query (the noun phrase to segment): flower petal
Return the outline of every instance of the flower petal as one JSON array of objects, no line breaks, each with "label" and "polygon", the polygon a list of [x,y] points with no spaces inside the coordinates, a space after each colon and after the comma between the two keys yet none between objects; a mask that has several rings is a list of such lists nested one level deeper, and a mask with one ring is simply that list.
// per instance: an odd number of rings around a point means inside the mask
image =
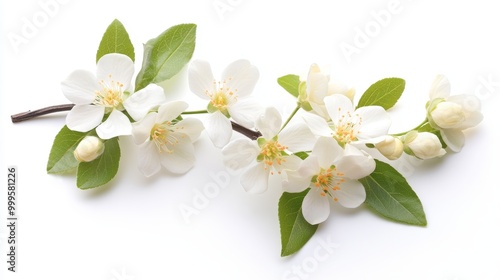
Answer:
[{"label": "flower petal", "polygon": [[238,97],[242,97],[247,96],[252,92],[259,77],[259,71],[255,66],[251,65],[249,61],[245,60],[237,60],[227,66],[222,75],[222,81],[225,82],[230,91],[234,92]]},{"label": "flower petal", "polygon": [[364,188],[360,182],[353,180],[347,180],[341,184],[340,190],[334,191],[339,203],[343,206],[347,208],[356,208],[364,202],[366,198],[366,193]]},{"label": "flower petal", "polygon": [[333,94],[335,95],[325,97],[324,100],[325,105],[331,120],[335,122],[340,119],[342,115],[355,112],[354,111],[354,107],[352,101],[347,97],[343,95],[339,94]]},{"label": "flower petal", "polygon": [[72,130],[81,132],[85,132],[89,131],[94,128],[101,123],[104,115],[105,109],[104,107],[92,105],[75,105],[68,114],[66,118],[66,124],[68,128]]},{"label": "flower petal", "polygon": [[282,123],[282,119],[280,114],[276,108],[272,107],[267,107],[264,112],[256,121],[255,125],[257,130],[260,131],[265,139],[270,139],[277,135],[281,127]]},{"label": "flower petal", "polygon": [[132,124],[132,135],[134,139],[135,144],[139,145],[143,143],[149,139],[151,135],[151,131],[156,122],[157,114],[156,112],[152,112],[148,114],[140,121]]},{"label": "flower petal", "polygon": [[138,121],[144,117],[149,111],[154,109],[166,101],[166,99],[163,88],[160,87],[154,84],[151,84],[133,94],[122,103],[129,114],[134,120]]},{"label": "flower petal", "polygon": [[318,104],[324,104],[323,98],[326,97],[328,93],[329,76],[322,73],[318,65],[313,63],[310,68],[307,79],[306,86],[306,90],[308,95],[307,98],[308,100]]},{"label": "flower petal", "polygon": [[456,152],[460,152],[465,143],[465,137],[462,131],[458,129],[457,130],[447,129],[445,130],[441,130],[441,135],[443,139],[443,140],[452,151]]},{"label": "flower petal", "polygon": [[315,189],[311,189],[306,195],[303,201],[302,206],[302,212],[306,221],[313,225],[321,223],[325,221],[328,217],[330,213],[330,207],[328,199],[328,196],[321,195],[321,192]]},{"label": "flower petal", "polygon": [[471,113],[467,114],[466,119],[459,128],[461,129],[465,129],[477,126],[483,119],[483,114],[480,112],[469,112]]},{"label": "flower petal", "polygon": [[302,161],[298,156],[294,155],[288,155],[290,156],[285,156],[283,162],[280,163],[282,164],[276,165],[275,163],[274,167],[279,171],[294,171],[298,170],[302,162]]},{"label": "flower petal", "polygon": [[148,141],[139,146],[138,161],[138,167],[140,171],[144,176],[149,177],[155,174],[160,171],[161,167],[160,156],[161,155],[158,150],[156,146],[153,142]]},{"label": "flower petal", "polygon": [[316,156],[320,167],[324,169],[330,168],[333,163],[343,155],[343,150],[336,140],[330,137],[320,137],[317,141],[312,151],[312,155]]},{"label": "flower petal", "polygon": [[476,96],[467,94],[462,94],[460,95],[456,95],[450,96],[447,100],[448,102],[452,102],[462,106],[463,111],[465,115],[465,121],[456,129],[465,129],[476,126],[483,120],[483,116],[481,112],[480,113],[481,107],[481,101]]},{"label": "flower petal", "polygon": [[298,170],[299,174],[303,177],[307,178],[310,182],[312,177],[320,172],[321,166],[319,165],[319,161],[317,156],[313,154],[311,154],[302,162],[300,167]]},{"label": "flower petal", "polygon": [[389,114],[385,110],[385,109],[379,106],[367,106],[359,108],[354,112],[359,115],[361,120],[358,136],[361,140],[368,140],[377,137],[382,136],[387,134],[389,129],[391,125],[391,120]]},{"label": "flower petal", "polygon": [[248,139],[238,139],[226,145],[222,150],[223,160],[226,167],[232,170],[238,170],[248,166],[255,161],[260,151],[258,147],[255,143]]},{"label": "flower petal", "polygon": [[310,151],[316,141],[316,139],[308,127],[303,123],[296,123],[298,124],[289,125],[284,128],[279,134],[278,139],[279,143],[287,147],[288,150],[293,152],[306,151]]},{"label": "flower petal", "polygon": [[329,120],[330,118],[326,109],[326,106],[323,104],[316,103],[311,101],[309,104],[311,107],[312,109],[313,110],[308,112],[316,114],[319,116],[325,119],[325,120]]},{"label": "flower petal", "polygon": [[101,139],[109,139],[113,138],[117,136],[126,135],[130,135],[132,132],[132,126],[127,116],[126,116],[121,112],[117,110],[113,110],[105,122],[104,122],[96,128],[96,132]]},{"label": "flower petal", "polygon": [[169,102],[162,105],[158,108],[157,123],[169,122],[176,118],[183,112],[188,108],[188,104],[186,102],[180,101],[171,101],[173,102]]},{"label": "flower petal", "polygon": [[332,137],[333,132],[331,128],[329,126],[326,120],[316,115],[310,114],[305,114],[304,113],[303,118],[306,123],[311,131],[317,136]]},{"label": "flower petal", "polygon": [[429,94],[430,100],[432,100],[438,98],[447,98],[450,94],[450,84],[447,78],[443,75],[438,75],[433,82]]},{"label": "flower petal", "polygon": [[195,60],[190,64],[188,72],[188,77],[190,90],[198,96],[203,99],[211,99],[207,94],[212,94],[216,92],[216,85],[214,77],[209,63],[205,61],[201,60]]},{"label": "flower petal", "polygon": [[345,148],[344,156],[338,159],[339,160],[334,163],[338,171],[344,174],[344,176],[350,179],[356,180],[367,176],[372,173],[375,169],[375,163],[374,159],[370,156],[364,153],[351,145],[346,145]]},{"label": "flower petal", "polygon": [[88,71],[80,70],[76,70],[67,77],[61,84],[62,89],[63,93],[67,99],[76,104],[79,105],[89,104],[93,102],[95,98],[95,91],[99,89],[99,85],[94,74]]},{"label": "flower petal", "polygon": [[228,107],[228,111],[232,119],[239,124],[245,127],[250,128],[254,127],[254,123],[258,116],[262,114],[262,110],[257,101],[252,99],[245,99],[234,103]]},{"label": "flower petal", "polygon": [[232,135],[232,126],[230,120],[223,114],[219,110],[207,116],[208,122],[208,129],[206,130],[209,136],[213,143],[217,148],[221,148],[225,146],[229,141]]},{"label": "flower petal", "polygon": [[242,175],[240,180],[241,184],[245,190],[249,193],[256,194],[262,193],[266,191],[268,187],[269,173],[269,168],[266,169],[265,163],[259,163],[252,166]]},{"label": "flower petal", "polygon": [[[180,174],[185,173],[192,168],[195,162],[194,147],[192,143],[188,141],[181,141],[172,146],[172,153],[162,153],[160,156],[161,164],[169,171],[173,173]],[[181,135],[175,136],[180,140]]]},{"label": "flower petal", "polygon": [[287,179],[282,182],[283,191],[288,192],[295,193],[304,191],[309,185],[311,182],[311,178],[307,178],[296,172],[288,172],[287,175]]},{"label": "flower petal", "polygon": [[199,137],[204,128],[203,124],[202,123],[199,119],[193,118],[187,118],[182,120],[173,126],[177,129],[177,132],[185,134],[190,138],[191,142],[192,142],[196,141]]},{"label": "flower petal", "polygon": [[112,81],[122,83],[124,91],[130,90],[131,83],[132,77],[134,73],[134,64],[132,60],[127,56],[122,54],[116,53],[110,53],[112,54],[107,54],[101,57],[97,63],[97,69],[96,73],[97,79],[99,81],[109,82]]}]

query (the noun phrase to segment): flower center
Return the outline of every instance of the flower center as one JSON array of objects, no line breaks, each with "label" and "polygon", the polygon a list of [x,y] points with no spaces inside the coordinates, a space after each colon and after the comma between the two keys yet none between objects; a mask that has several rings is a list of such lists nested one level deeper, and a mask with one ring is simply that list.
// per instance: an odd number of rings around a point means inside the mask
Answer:
[{"label": "flower center", "polygon": [[259,138],[258,141],[259,146],[261,149],[261,151],[257,158],[258,161],[263,161],[268,166],[272,166],[275,164],[280,165],[286,161],[285,157],[288,155],[285,151],[287,147],[280,144],[276,139],[272,138],[274,139],[267,141],[263,138]]},{"label": "flower center", "polygon": [[[237,89],[233,89],[229,88],[226,84],[227,84],[226,80],[222,80],[224,81],[218,82],[214,81],[213,83],[217,85],[215,92],[211,92],[206,89],[206,95],[210,98],[209,111],[213,112],[217,110],[229,117],[229,114],[227,110],[228,106],[233,103],[237,101],[237,97],[236,95]],[[229,81],[233,78],[228,78]]]},{"label": "flower center", "polygon": [[106,81],[102,80],[98,82],[102,89],[95,91],[95,95],[94,104],[110,108],[118,109],[119,110],[123,110],[123,98],[124,86],[122,83],[113,80],[111,75],[108,75],[109,79],[110,80]]},{"label": "flower center", "polygon": [[334,201],[338,201],[337,196],[336,198],[335,192],[339,190],[342,183],[346,180],[343,178],[344,174],[340,172],[339,173],[333,165],[329,168],[325,169],[321,169],[317,175],[313,177],[311,181],[315,187],[319,190],[322,196],[330,195]]},{"label": "flower center", "polygon": [[348,111],[342,115],[341,108],[338,108],[340,117],[338,119],[336,123],[332,123],[331,127],[333,131],[332,135],[341,145],[346,144],[357,140],[357,136],[359,132],[359,128],[362,122],[362,118],[357,114],[353,115]]},{"label": "flower center", "polygon": [[219,110],[225,110],[228,104],[228,97],[225,92],[221,91],[217,91],[212,97],[211,102],[211,104]]},{"label": "flower center", "polygon": [[155,124],[151,130],[150,136],[152,141],[154,142],[157,147],[159,152],[162,153],[162,152],[173,153],[174,146],[179,142],[178,135],[175,134],[174,127],[172,127],[171,122],[167,122],[159,124]]}]

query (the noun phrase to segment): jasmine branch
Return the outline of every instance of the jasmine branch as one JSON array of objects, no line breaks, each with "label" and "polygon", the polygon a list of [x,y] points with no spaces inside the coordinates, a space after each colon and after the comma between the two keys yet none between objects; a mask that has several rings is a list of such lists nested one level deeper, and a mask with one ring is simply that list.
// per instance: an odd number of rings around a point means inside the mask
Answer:
[{"label": "jasmine branch", "polygon": [[[12,115],[11,116],[11,120],[13,123],[17,123],[25,121],[41,116],[53,113],[66,111],[70,111],[76,104],[63,104],[59,105],[51,106],[32,111],[28,111]],[[253,140],[263,135],[260,132],[249,129],[231,121],[232,126],[233,130],[240,133]],[[198,111],[194,112],[186,112],[189,114],[200,113],[204,113],[204,111]]]},{"label": "jasmine branch", "polygon": [[62,104],[64,105],[59,105],[51,106],[32,111],[29,111],[11,115],[11,119],[13,123],[16,123],[32,119],[33,118],[53,113],[71,110],[74,106],[76,104]]}]

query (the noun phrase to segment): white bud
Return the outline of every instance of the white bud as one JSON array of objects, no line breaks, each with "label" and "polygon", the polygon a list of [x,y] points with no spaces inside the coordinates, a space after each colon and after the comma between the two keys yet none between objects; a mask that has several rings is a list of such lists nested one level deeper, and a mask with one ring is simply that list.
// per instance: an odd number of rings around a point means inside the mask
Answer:
[{"label": "white bud", "polygon": [[415,156],[421,159],[431,159],[431,158],[443,156],[446,152],[442,147],[441,143],[439,139],[435,134],[428,132],[423,132],[421,133],[417,133],[416,135],[412,135],[405,144],[411,151]]},{"label": "white bud", "polygon": [[446,102],[441,102],[436,105],[436,107],[430,114],[435,124],[441,128],[445,129],[458,127],[464,122],[466,118],[465,113],[461,105],[452,102],[448,102],[444,101]]},{"label": "white bud", "polygon": [[402,155],[403,151],[403,142],[398,138],[397,138],[390,136],[386,136],[384,140],[376,144],[375,146],[382,155],[383,155],[390,160],[394,160],[399,158]]},{"label": "white bud", "polygon": [[89,162],[94,160],[102,154],[104,150],[104,145],[101,139],[97,137],[93,136],[87,136],[79,143],[74,152],[74,157],[80,162]]}]

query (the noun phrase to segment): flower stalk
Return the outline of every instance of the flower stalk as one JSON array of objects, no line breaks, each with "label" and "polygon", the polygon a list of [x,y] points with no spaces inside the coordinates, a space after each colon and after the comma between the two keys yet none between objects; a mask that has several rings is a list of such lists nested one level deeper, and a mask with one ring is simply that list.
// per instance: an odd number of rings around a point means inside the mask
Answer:
[{"label": "flower stalk", "polygon": [[[32,111],[28,111],[15,114],[10,116],[13,123],[17,123],[25,121],[42,116],[50,114],[59,112],[70,111],[76,104],[63,104],[59,105],[50,106],[46,107]],[[258,138],[263,135],[260,132],[249,129],[235,122],[231,121],[232,129],[237,132],[238,132],[252,140],[256,140]],[[204,113],[204,110],[199,110],[201,111],[185,112],[182,114],[186,114]]]}]

